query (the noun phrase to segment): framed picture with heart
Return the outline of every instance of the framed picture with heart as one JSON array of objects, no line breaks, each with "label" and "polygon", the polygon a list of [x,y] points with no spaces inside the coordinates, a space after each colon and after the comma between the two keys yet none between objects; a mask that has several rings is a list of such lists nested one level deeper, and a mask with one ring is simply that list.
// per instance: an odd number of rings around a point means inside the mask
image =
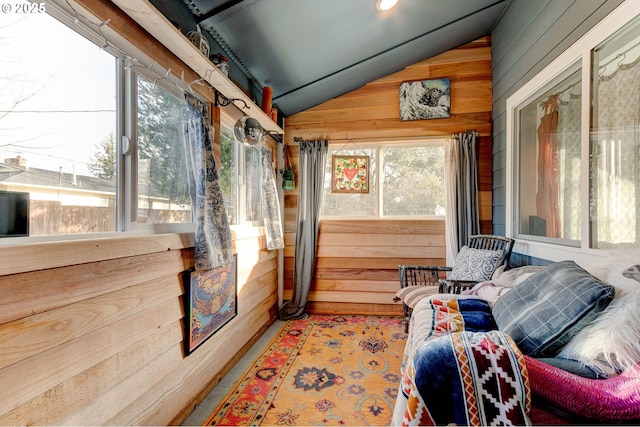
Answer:
[{"label": "framed picture with heart", "polygon": [[370,156],[341,155],[332,155],[332,182],[331,193],[369,193],[369,170]]}]

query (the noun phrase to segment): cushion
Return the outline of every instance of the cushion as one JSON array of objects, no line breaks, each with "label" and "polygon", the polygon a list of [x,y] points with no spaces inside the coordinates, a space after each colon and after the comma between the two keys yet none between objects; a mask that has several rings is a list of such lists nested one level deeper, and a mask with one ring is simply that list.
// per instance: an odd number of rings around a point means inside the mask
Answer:
[{"label": "cushion", "polygon": [[534,357],[553,357],[575,335],[609,305],[613,298],[615,291],[613,286],[604,283],[587,272],[572,261],[561,261],[545,267],[525,280],[496,301],[493,307],[493,314],[499,329],[512,337],[524,354]]},{"label": "cushion", "polygon": [[599,268],[605,281],[616,288],[615,298],[607,308],[590,324],[583,329],[564,346],[560,352],[560,356],[577,360],[589,366],[602,371],[610,376],[614,376],[626,370],[640,362],[640,294],[640,284],[625,273],[634,269],[640,257],[640,253],[613,251],[611,255],[602,261],[602,265],[595,264],[593,268]]},{"label": "cushion", "polygon": [[438,293],[438,286],[407,286],[397,291],[395,295],[394,301],[401,301],[410,308],[414,308],[417,303],[422,299],[433,295]]},{"label": "cushion", "polygon": [[452,280],[486,281],[490,279],[499,262],[502,258],[503,254],[503,250],[494,250],[476,249],[463,246],[457,256],[455,262],[454,266],[448,278]]},{"label": "cushion", "polygon": [[494,274],[492,281],[495,286],[504,287],[514,287],[520,283],[533,274],[539,271],[545,267],[542,266],[524,266],[520,267],[514,268],[505,271],[499,275]]},{"label": "cushion", "polygon": [[490,281],[485,281],[477,284],[472,288],[461,292],[461,294],[466,295],[475,295],[485,300],[490,304],[494,304],[496,300],[512,289],[508,287],[495,286],[494,282]]}]

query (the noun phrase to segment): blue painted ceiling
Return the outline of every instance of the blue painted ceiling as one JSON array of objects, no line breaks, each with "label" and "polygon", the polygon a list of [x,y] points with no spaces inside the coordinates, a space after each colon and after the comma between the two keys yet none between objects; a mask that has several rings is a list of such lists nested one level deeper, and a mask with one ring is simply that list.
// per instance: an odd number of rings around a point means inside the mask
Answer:
[{"label": "blue painted ceiling", "polygon": [[231,78],[239,80],[238,75],[252,86],[254,93],[261,93],[262,86],[270,86],[273,91],[273,103],[285,116],[289,116],[355,89],[369,82],[402,69],[407,66],[441,53],[489,34],[512,0],[400,0],[394,8],[386,12],[377,12],[375,0],[150,0],[153,5],[186,33],[198,24],[210,42],[212,54],[220,52],[231,58]]}]

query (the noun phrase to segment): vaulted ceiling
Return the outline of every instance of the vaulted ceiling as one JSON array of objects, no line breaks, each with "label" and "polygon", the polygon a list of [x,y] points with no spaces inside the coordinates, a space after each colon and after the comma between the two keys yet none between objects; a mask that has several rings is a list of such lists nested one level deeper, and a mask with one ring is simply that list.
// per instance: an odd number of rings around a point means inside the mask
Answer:
[{"label": "vaulted ceiling", "polygon": [[193,28],[197,24],[211,41],[212,53],[221,50],[258,90],[265,85],[273,89],[273,103],[285,116],[289,116],[355,89],[369,82],[402,69],[407,66],[489,34],[512,0],[400,0],[394,8],[385,12],[378,12],[375,0],[150,0],[170,20],[184,29]]}]

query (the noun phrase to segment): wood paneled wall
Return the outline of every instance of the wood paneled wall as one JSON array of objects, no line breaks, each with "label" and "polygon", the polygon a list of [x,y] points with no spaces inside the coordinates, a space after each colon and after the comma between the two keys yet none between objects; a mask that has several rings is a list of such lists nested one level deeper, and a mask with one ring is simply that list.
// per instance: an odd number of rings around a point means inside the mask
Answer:
[{"label": "wood paneled wall", "polygon": [[[183,272],[194,266],[193,233],[111,238],[0,247],[0,425],[164,425],[181,423],[275,319],[278,296],[278,253],[267,250],[263,228],[238,228],[232,231],[235,252],[238,256],[238,315],[187,357],[184,350],[185,329]],[[109,18],[108,32],[115,31],[156,60],[159,65],[190,82],[198,76],[108,0],[80,0],[83,7],[95,16],[94,23]],[[214,155],[219,156],[219,109],[211,108],[216,145]],[[211,102],[214,98],[212,90],[195,84],[194,89]]]},{"label": "wood paneled wall", "polygon": [[[343,146],[347,140],[365,141],[369,139],[428,137],[450,138],[451,134],[470,129],[478,130],[479,188],[481,232],[491,233],[492,211],[492,138],[492,97],[491,40],[488,36],[408,67],[398,72],[372,82],[358,89],[290,117],[286,119],[285,141],[291,149],[293,163],[296,170],[298,150],[293,138],[311,139],[327,139]],[[422,264],[445,265],[445,229],[443,220],[321,220],[315,279],[309,297],[308,311],[339,313],[401,313],[401,306],[391,300],[399,286],[397,264]],[[447,119],[399,121],[399,84],[404,81],[444,78],[451,79],[451,117]],[[285,192],[285,231],[286,235],[284,291],[285,300],[290,297],[292,288],[297,202],[297,190]]]},{"label": "wood paneled wall", "polygon": [[274,319],[277,300],[277,253],[266,250],[265,238],[257,228],[234,236],[235,251],[238,255],[238,315],[190,355],[185,357],[184,342],[183,272],[193,267],[193,233],[27,245],[0,248],[0,407],[0,425],[52,425],[61,424],[84,425],[167,425],[181,422]]}]

